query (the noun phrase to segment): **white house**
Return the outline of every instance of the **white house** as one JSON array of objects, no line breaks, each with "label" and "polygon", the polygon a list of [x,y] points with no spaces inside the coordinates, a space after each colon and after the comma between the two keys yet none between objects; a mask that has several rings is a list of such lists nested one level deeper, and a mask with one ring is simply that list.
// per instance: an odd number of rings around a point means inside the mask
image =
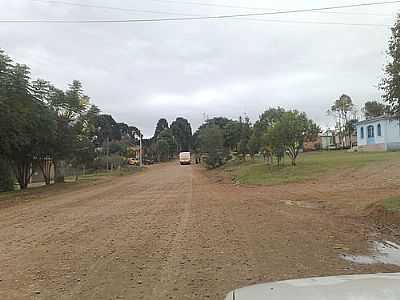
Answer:
[{"label": "white house", "polygon": [[400,124],[399,119],[391,117],[385,116],[374,118],[364,120],[357,123],[357,143],[359,151],[391,151],[400,150]]}]

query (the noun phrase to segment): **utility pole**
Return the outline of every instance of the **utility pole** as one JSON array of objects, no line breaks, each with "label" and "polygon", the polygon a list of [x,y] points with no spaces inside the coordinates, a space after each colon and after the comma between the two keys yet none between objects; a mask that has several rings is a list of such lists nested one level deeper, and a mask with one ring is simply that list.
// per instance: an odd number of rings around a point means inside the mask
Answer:
[{"label": "utility pole", "polygon": [[139,136],[140,142],[139,157],[140,167],[143,167],[143,158],[142,149],[143,151],[142,146],[142,135],[141,132]]}]

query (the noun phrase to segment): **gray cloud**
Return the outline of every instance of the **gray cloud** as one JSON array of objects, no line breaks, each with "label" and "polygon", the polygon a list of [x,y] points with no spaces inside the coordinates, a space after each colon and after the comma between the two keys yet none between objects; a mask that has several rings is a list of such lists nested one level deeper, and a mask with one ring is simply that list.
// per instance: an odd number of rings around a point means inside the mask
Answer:
[{"label": "gray cloud", "polygon": [[[359,106],[366,100],[379,99],[381,93],[376,87],[381,77],[390,29],[379,27],[355,27],[335,25],[305,24],[288,24],[237,19],[230,20],[134,24],[2,24],[0,28],[0,47],[6,50],[16,61],[25,63],[32,67],[32,76],[46,79],[63,88],[74,79],[80,79],[92,101],[106,113],[112,113],[116,119],[142,128],[146,135],[152,135],[157,118],[166,117],[171,121],[178,116],[184,116],[190,120],[195,129],[202,122],[204,114],[211,116],[223,115],[234,118],[247,113],[253,121],[268,107],[280,105],[305,111],[322,126],[329,126],[333,123],[326,114],[331,102],[343,93],[350,94]],[[0,19],[114,19],[156,16],[160,15],[78,7],[24,0],[3,2]],[[264,19],[282,20],[392,24],[398,4],[381,7],[345,10],[346,13],[364,13],[385,14],[390,16],[358,15],[310,14],[269,17]],[[192,14],[209,15],[242,11],[248,11],[165,2],[149,1],[129,1],[129,7],[150,10],[161,10]],[[280,8],[293,8],[293,1],[280,1],[279,5],[271,1],[243,1],[228,2],[246,6]],[[90,1],[90,4],[124,7],[128,5],[125,1]],[[320,1],[303,1],[302,7],[321,7]],[[349,3],[345,1],[326,1],[324,5]]]}]

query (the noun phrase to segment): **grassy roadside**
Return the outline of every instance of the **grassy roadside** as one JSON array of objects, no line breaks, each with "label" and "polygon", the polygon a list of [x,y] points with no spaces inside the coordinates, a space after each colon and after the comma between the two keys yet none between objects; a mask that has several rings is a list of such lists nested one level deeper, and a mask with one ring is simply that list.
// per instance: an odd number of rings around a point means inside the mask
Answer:
[{"label": "grassy roadside", "polygon": [[232,161],[223,167],[225,172],[229,173],[234,181],[243,184],[268,185],[275,185],[296,182],[301,182],[309,180],[315,180],[321,176],[331,174],[338,170],[349,169],[356,169],[367,165],[371,163],[393,161],[400,162],[400,153],[396,152],[350,153],[343,151],[334,151],[330,152],[320,152],[304,153],[299,156],[296,167],[292,167],[288,159],[285,160],[285,166],[279,168],[275,166],[272,167],[268,165],[259,157],[253,161]]},{"label": "grassy roadside", "polygon": [[114,177],[131,175],[139,172],[145,169],[135,168],[130,169],[126,169],[116,170],[112,172],[101,172],[83,175],[79,176],[78,181],[75,181],[75,176],[69,176],[65,178],[65,183],[61,184],[52,184],[47,186],[43,184],[38,185],[34,184],[30,186],[27,190],[17,190],[9,192],[4,192],[0,193],[0,202],[4,200],[12,200],[18,198],[34,197],[38,197],[49,192],[60,192],[75,188],[78,186],[82,186],[100,184],[105,181]]},{"label": "grassy roadside", "polygon": [[385,210],[386,211],[390,213],[400,213],[400,196],[396,196],[398,197],[392,197],[388,198],[383,201],[383,206]]}]

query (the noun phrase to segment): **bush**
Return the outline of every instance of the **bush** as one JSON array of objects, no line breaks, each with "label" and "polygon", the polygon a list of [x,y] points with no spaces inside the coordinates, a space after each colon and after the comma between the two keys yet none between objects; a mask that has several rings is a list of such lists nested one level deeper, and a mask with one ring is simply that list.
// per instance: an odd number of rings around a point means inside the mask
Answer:
[{"label": "bush", "polygon": [[0,159],[0,192],[11,191],[15,190],[14,189],[15,179],[11,168],[8,163],[4,160]]}]

